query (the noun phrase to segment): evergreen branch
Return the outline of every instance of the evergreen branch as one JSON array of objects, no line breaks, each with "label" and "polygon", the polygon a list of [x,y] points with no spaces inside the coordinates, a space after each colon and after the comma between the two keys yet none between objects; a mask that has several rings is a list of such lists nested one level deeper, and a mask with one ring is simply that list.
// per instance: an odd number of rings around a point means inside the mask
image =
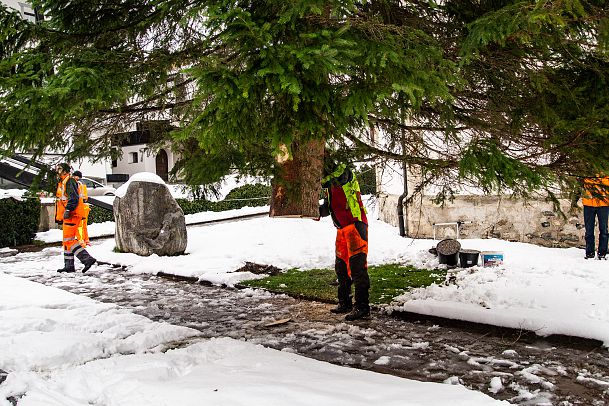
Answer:
[{"label": "evergreen branch", "polygon": [[368,116],[369,121],[374,123],[387,124],[402,129],[410,131],[437,131],[441,132],[446,131],[460,131],[467,130],[469,127],[443,127],[428,125],[430,126],[418,125],[410,125],[404,124],[396,120],[389,118],[380,118],[370,113]]},{"label": "evergreen branch", "polygon": [[142,102],[137,104],[142,107],[136,107],[136,105],[122,106],[117,108],[111,109],[102,109],[98,110],[99,113],[106,114],[121,114],[155,112],[159,112],[166,111],[170,109],[182,107],[191,105],[193,101],[191,100],[172,103],[167,103],[162,105],[152,106],[141,106]]},{"label": "evergreen branch", "polygon": [[445,160],[429,158],[425,158],[395,153],[390,151],[380,149],[365,142],[350,132],[345,133],[346,138],[353,142],[356,146],[376,155],[393,159],[399,161],[405,162],[409,164],[425,167],[444,168],[457,167],[457,162],[453,160]]}]

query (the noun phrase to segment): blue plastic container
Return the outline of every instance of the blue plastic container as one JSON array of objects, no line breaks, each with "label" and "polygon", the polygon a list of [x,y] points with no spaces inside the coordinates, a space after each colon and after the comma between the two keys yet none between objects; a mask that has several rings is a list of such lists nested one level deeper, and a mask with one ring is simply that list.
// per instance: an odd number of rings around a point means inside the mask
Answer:
[{"label": "blue plastic container", "polygon": [[504,260],[504,253],[499,251],[489,251],[481,253],[482,259],[482,263],[483,267],[487,267],[498,266],[502,265]]}]

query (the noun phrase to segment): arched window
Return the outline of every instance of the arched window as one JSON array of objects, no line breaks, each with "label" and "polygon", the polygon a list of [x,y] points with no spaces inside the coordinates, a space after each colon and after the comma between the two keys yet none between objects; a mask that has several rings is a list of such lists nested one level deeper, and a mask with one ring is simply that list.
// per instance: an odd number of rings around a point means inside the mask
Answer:
[{"label": "arched window", "polygon": [[167,152],[162,148],[158,153],[156,157],[156,174],[164,180],[164,181],[168,182],[168,156]]}]

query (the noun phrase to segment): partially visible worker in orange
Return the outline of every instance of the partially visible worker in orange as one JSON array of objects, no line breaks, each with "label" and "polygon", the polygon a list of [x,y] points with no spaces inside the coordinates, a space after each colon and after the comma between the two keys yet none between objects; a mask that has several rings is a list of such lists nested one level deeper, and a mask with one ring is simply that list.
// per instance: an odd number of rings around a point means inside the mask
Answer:
[{"label": "partially visible worker in orange", "polygon": [[594,232],[596,219],[598,219],[599,236],[597,254],[597,259],[606,259],[608,250],[609,236],[608,228],[609,210],[609,177],[601,175],[584,179],[582,202],[584,210],[585,235],[586,249],[585,259],[595,258],[595,234]]},{"label": "partially visible worker in orange", "polygon": [[[324,166],[324,177],[322,181],[322,187],[324,194],[324,201],[319,210],[321,217],[330,215],[337,230],[335,249],[336,250],[335,269],[338,281],[338,306],[330,311],[334,313],[348,313],[344,319],[351,321],[370,317],[369,294],[370,283],[367,268],[368,240],[368,224],[358,182],[353,171],[344,164],[338,164],[330,158],[326,158]],[[355,303],[352,303],[351,290],[352,283],[354,285]]]},{"label": "partially visible worker in orange", "polygon": [[88,193],[87,186],[80,180],[82,177],[82,173],[79,171],[73,171],[72,177],[76,180],[78,184],[78,188],[79,196],[83,200],[84,204],[84,216],[80,222],[78,226],[78,230],[77,234],[79,243],[83,248],[90,244],[87,227],[88,222],[88,218],[90,211],[90,207],[88,203]]},{"label": "partially visible worker in orange", "polygon": [[70,166],[66,163],[61,163],[55,168],[59,179],[56,195],[56,214],[55,218],[58,223],[63,225],[63,230],[64,268],[56,270],[59,272],[75,272],[74,259],[75,256],[84,264],[83,273],[87,271],[96,261],[78,241],[77,232],[78,225],[85,216],[85,211],[83,199],[79,196],[77,180],[70,176]]}]

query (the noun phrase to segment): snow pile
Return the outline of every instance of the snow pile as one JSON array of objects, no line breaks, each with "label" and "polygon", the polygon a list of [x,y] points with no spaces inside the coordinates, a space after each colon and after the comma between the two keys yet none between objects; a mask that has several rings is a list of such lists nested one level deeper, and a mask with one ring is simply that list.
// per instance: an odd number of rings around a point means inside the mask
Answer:
[{"label": "snow pile", "polygon": [[423,314],[533,331],[540,335],[561,334],[596,339],[609,345],[609,300],[606,294],[609,288],[609,262],[603,261],[583,260],[583,251],[575,248],[565,249],[540,247],[535,245],[497,240],[462,240],[463,246],[488,251],[502,251],[506,254],[503,266],[488,268],[478,267],[454,270],[454,284],[432,286],[422,289],[417,289],[395,299],[397,303],[392,309],[403,310]]},{"label": "snow pile", "polygon": [[10,198],[11,197],[20,200],[24,197],[22,196],[28,191],[25,189],[0,189],[0,199]]},{"label": "snow pile", "polygon": [[147,350],[168,342],[182,340],[199,334],[196,330],[155,322],[121,309],[114,305],[98,303],[88,298],[75,295],[0,273],[0,326],[0,369],[9,371],[20,370],[50,370],[73,364],[80,364],[117,353],[133,353]]},{"label": "snow pile", "polygon": [[418,382],[387,375],[333,365],[227,338],[202,340],[195,330],[152,321],[123,310],[63,291],[0,273],[0,369],[10,373],[0,387],[0,406],[10,406],[9,398],[18,399],[19,406],[64,406],[107,405],[142,406],[181,405],[228,405],[235,406],[300,405],[367,406],[374,404],[389,406],[439,406],[449,404],[457,406],[480,406],[506,404],[460,386]]},{"label": "snow pile", "polygon": [[164,180],[157,175],[153,173],[147,172],[141,172],[135,174],[130,177],[128,181],[119,187],[115,192],[115,196],[120,198],[124,197],[130,184],[133,182],[143,182],[161,184],[167,186]]}]

